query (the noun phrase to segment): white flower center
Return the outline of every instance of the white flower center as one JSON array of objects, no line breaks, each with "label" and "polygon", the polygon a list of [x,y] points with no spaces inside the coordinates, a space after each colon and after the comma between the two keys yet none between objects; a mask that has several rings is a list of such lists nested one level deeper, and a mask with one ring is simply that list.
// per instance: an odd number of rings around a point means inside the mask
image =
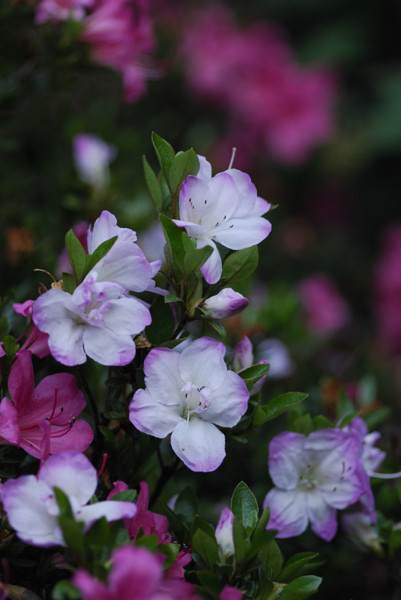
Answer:
[{"label": "white flower center", "polygon": [[182,416],[189,420],[190,417],[195,414],[199,414],[205,411],[210,405],[210,390],[204,386],[199,388],[190,382],[187,382],[180,391],[183,395],[182,405],[183,411]]}]

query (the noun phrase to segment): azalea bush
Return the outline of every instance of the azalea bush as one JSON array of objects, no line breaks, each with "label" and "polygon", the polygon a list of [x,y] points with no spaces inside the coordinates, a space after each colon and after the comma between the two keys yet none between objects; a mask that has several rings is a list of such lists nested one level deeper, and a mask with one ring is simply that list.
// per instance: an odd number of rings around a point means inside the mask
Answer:
[{"label": "azalea bush", "polygon": [[302,46],[289,0],[268,10],[213,3],[202,7],[158,0],[29,0],[2,4],[0,15],[12,25],[4,31],[4,61],[0,91],[4,115],[2,176],[5,200],[1,209],[4,225],[0,330],[0,598],[71,600],[163,599],[258,600],[350,597],[377,600],[398,597],[401,544],[399,390],[400,230],[382,214],[374,253],[365,252],[359,220],[347,214],[347,194],[387,151],[396,154],[397,138],[379,119],[390,111],[384,100],[365,112],[372,132],[348,124],[366,83],[363,68],[349,89],[344,81],[368,56],[349,42],[358,28],[354,22],[346,51],[335,45],[345,32],[328,34],[329,24],[316,7],[298,8],[300,22],[309,23],[312,14],[323,35]]}]

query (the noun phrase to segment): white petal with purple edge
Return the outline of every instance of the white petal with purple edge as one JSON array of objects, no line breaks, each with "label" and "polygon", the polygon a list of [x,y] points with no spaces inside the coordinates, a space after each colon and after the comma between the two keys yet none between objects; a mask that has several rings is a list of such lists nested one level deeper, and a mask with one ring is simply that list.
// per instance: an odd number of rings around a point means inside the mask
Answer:
[{"label": "white petal with purple edge", "polygon": [[227,369],[224,359],[226,349],[223,343],[207,337],[201,337],[196,340],[186,347],[179,356],[178,366],[180,375],[183,382],[190,382],[199,387],[206,386],[212,391],[218,388],[222,383],[226,377]]},{"label": "white petal with purple edge", "polygon": [[292,432],[283,432],[274,437],[269,446],[269,473],[275,485],[284,490],[294,490],[298,484],[300,473],[306,469],[308,458],[305,454],[304,450],[305,436]]},{"label": "white petal with purple edge", "polygon": [[271,231],[271,223],[262,217],[251,216],[242,218],[233,218],[218,227],[212,231],[214,239],[224,246],[233,250],[237,250],[246,248],[257,245],[267,237]]},{"label": "white petal with purple edge", "polygon": [[282,538],[293,537],[299,535],[305,531],[308,525],[308,516],[307,516],[305,495],[295,490],[289,491],[285,491],[274,488],[267,494],[262,507],[269,506],[271,513],[267,529],[278,529],[277,537]]},{"label": "white petal with purple edge", "polygon": [[129,408],[129,418],[132,424],[140,431],[158,438],[163,438],[170,434],[173,430],[183,419],[180,415],[181,409],[181,403],[177,400],[176,405],[165,405],[158,402],[158,397],[153,398],[147,390],[140,389],[135,394]]},{"label": "white petal with purple edge", "polygon": [[52,324],[53,328],[49,333],[48,346],[53,357],[59,362],[68,366],[74,366],[86,362],[86,355],[84,349],[83,337],[85,329],[85,325],[80,325],[76,323],[71,319],[64,319]]},{"label": "white petal with purple edge", "polygon": [[238,423],[241,417],[247,411],[250,394],[244,381],[241,377],[232,371],[228,370],[225,377],[220,386],[211,394],[210,401],[210,405],[202,415],[203,419],[223,427],[232,427]]},{"label": "white petal with purple edge", "polygon": [[150,325],[151,321],[151,317],[149,309],[137,299],[132,296],[118,298],[120,299],[111,300],[108,311],[104,316],[104,325],[108,328],[116,333],[123,335],[130,335],[137,334],[144,330],[146,326]]},{"label": "white petal with purple edge", "polygon": [[215,243],[208,240],[197,240],[197,247],[202,248],[205,246],[210,246],[214,249],[212,253],[200,269],[207,283],[212,284],[216,283],[220,280],[222,273],[222,262],[220,254]]},{"label": "white petal with purple edge", "polygon": [[47,499],[52,497],[52,490],[44,483],[37,480],[35,476],[29,475],[9,480],[1,487],[1,499],[10,524],[16,531],[19,538],[28,543],[42,547],[65,544],[61,532],[57,524],[55,515],[50,515],[47,509],[48,505]]},{"label": "white petal with purple edge", "polygon": [[96,491],[97,481],[97,475],[96,470],[83,453],[72,451],[65,451],[50,456],[40,469],[38,476],[39,480],[45,482],[50,488],[57,487],[66,493],[74,505],[73,509],[87,503]]},{"label": "white petal with purple edge", "polygon": [[180,354],[176,351],[166,348],[157,348],[151,350],[144,362],[145,382],[148,390],[157,399],[159,403],[169,405],[180,405],[180,400],[182,396],[181,390],[185,382],[181,379],[178,368],[178,363]]},{"label": "white petal with purple edge", "polygon": [[134,517],[137,511],[136,504],[122,501],[116,501],[110,500],[94,503],[83,507],[75,514],[77,520],[85,523],[89,525],[94,521],[103,517],[105,517],[107,521],[112,521],[124,518],[130,518]]},{"label": "white petal with purple edge", "polygon": [[88,327],[84,330],[83,339],[84,346],[87,355],[98,363],[108,366],[123,366],[128,364],[134,359],[136,352],[136,346],[130,335],[122,335],[101,327]]},{"label": "white petal with purple edge", "polygon": [[194,417],[188,421],[182,420],[174,430],[171,437],[171,444],[174,451],[189,469],[196,472],[210,472],[216,470],[225,458],[225,435],[212,424]]},{"label": "white petal with purple edge", "polygon": [[324,540],[329,541],[333,538],[337,530],[337,523],[336,510],[330,506],[327,505],[319,491],[315,490],[311,490],[306,496],[307,513],[313,531]]}]

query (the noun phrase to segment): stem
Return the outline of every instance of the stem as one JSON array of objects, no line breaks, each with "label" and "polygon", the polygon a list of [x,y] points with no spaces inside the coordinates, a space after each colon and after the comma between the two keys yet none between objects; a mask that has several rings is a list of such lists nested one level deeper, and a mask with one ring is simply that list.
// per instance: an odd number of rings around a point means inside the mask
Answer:
[{"label": "stem", "polygon": [[82,366],[79,366],[78,368],[83,387],[86,393],[95,424],[95,437],[97,434],[100,423],[96,402],[93,396],[86,378],[84,370]]}]

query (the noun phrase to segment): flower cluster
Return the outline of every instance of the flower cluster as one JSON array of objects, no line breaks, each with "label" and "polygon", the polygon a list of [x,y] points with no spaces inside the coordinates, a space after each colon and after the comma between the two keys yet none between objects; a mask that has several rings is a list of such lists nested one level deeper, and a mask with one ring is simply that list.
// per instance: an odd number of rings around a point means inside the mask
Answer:
[{"label": "flower cluster", "polygon": [[192,90],[200,97],[214,101],[228,112],[230,120],[230,129],[225,146],[237,145],[239,138],[244,152],[242,162],[249,164],[261,144],[265,144],[273,156],[280,161],[288,163],[301,163],[314,147],[329,138],[333,131],[333,102],[337,83],[332,73],[317,67],[302,68],[295,61],[282,32],[277,26],[265,24],[254,25],[242,30],[238,28],[228,10],[219,7],[196,13],[192,22],[187,26],[182,48],[182,53],[187,65],[187,79]]},{"label": "flower cluster", "polygon": [[90,46],[92,59],[99,64],[109,67],[121,73],[125,92],[125,100],[129,102],[135,101],[145,93],[146,88],[145,81],[148,76],[157,72],[149,63],[151,55],[155,48],[155,43],[152,30],[153,26],[149,13],[149,0],[136,0],[135,5],[128,0],[41,0],[37,7],[36,19],[37,23],[43,23],[47,21],[59,22],[68,19],[79,21],[82,27],[80,38]]}]

